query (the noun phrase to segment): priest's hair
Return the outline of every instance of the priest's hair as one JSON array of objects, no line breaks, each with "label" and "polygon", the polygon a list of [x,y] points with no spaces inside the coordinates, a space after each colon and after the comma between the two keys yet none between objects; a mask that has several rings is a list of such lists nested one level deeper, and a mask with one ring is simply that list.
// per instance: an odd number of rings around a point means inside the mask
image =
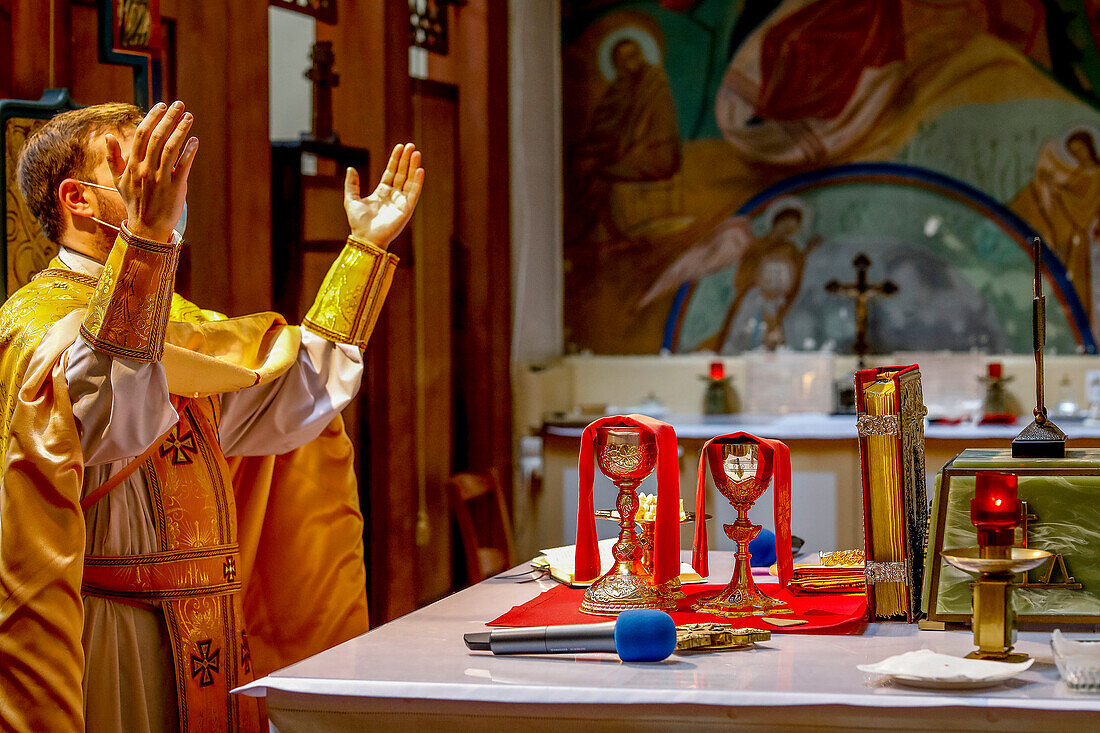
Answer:
[{"label": "priest's hair", "polygon": [[59,243],[66,227],[58,194],[59,185],[66,178],[87,179],[105,155],[105,149],[89,149],[88,144],[92,137],[108,132],[122,132],[138,126],[143,117],[141,110],[134,105],[122,103],[107,103],[59,113],[29,137],[20,152],[17,170],[17,181],[28,207],[41,226],[46,238]]}]

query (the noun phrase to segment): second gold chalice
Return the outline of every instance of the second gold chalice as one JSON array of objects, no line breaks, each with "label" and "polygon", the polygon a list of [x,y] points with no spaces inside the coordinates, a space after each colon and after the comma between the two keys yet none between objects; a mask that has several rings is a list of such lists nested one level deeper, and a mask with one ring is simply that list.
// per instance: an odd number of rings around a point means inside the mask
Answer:
[{"label": "second gold chalice", "polygon": [[748,520],[747,512],[765,491],[772,477],[771,467],[762,458],[759,444],[750,442],[715,442],[706,447],[706,458],[717,490],[737,509],[738,516],[734,523],[723,525],[726,535],[736,543],[736,563],[731,582],[716,596],[699,600],[693,606],[694,610],[729,618],[747,617],[763,613],[776,614],[793,613],[786,603],[767,596],[756,587],[752,577],[749,544],[761,531],[761,525],[754,525]]},{"label": "second gold chalice", "polygon": [[643,547],[635,527],[635,518],[639,505],[636,488],[657,466],[657,444],[653,434],[637,426],[597,427],[595,445],[595,458],[600,469],[615,485],[619,491],[616,503],[620,527],[619,538],[612,550],[614,561],[612,567],[586,590],[580,609],[584,613],[601,615],[618,613],[625,609],[652,608],[674,611],[675,601],[654,587],[652,574],[642,561]]}]

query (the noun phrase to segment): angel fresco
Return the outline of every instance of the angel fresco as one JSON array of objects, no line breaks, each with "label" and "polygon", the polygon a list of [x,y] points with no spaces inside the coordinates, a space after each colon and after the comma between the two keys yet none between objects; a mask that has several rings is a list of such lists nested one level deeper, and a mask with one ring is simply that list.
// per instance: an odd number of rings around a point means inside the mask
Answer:
[{"label": "angel fresco", "polygon": [[734,298],[726,314],[715,343],[721,353],[734,353],[760,346],[773,350],[786,343],[783,323],[801,288],[803,272],[807,256],[823,241],[820,236],[809,236],[803,249],[792,240],[803,228],[807,218],[804,208],[792,203],[773,208],[768,233],[754,240],[745,252],[733,280]]},{"label": "angel fresco", "polygon": [[662,272],[638,301],[636,309],[644,308],[664,294],[677,289],[683,284],[695,281],[728,268],[736,267],[755,238],[752,232],[749,217],[738,215],[725,220],[710,235],[693,245]]},{"label": "angel fresco", "polygon": [[1096,230],[1100,222],[1100,160],[1093,135],[1088,129],[1081,128],[1071,131],[1065,138],[1064,145],[1055,140],[1045,142],[1040,152],[1033,179],[1008,205],[1037,230],[1065,267],[1068,277],[1084,303],[1091,303],[1091,253]]},{"label": "angel fresco", "polygon": [[776,202],[767,213],[768,230],[758,237],[752,233],[749,216],[736,215],[723,222],[712,234],[690,248],[659,275],[639,301],[637,308],[643,308],[665,293],[682,285],[727,271],[732,285],[732,299],[716,335],[697,347],[734,353],[759,346],[772,350],[786,343],[783,322],[800,291],[805,260],[823,241],[819,235],[809,236],[802,248],[795,241],[808,223],[809,211],[798,198],[788,197]]}]

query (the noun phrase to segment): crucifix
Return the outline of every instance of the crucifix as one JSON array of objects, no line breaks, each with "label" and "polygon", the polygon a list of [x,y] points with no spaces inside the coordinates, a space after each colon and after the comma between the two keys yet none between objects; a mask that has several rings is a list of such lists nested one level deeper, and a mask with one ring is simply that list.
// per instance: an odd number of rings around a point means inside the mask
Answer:
[{"label": "crucifix", "polygon": [[311,138],[318,141],[337,142],[339,138],[333,129],[332,88],[339,84],[339,75],[333,71],[334,55],[331,41],[319,41],[313,44],[310,57],[313,64],[303,75],[312,82],[312,129]]},{"label": "crucifix", "polygon": [[889,279],[875,284],[868,282],[867,271],[872,262],[866,254],[860,252],[852,262],[857,271],[857,277],[855,283],[842,283],[835,279],[828,282],[825,286],[827,292],[854,298],[856,303],[856,335],[853,350],[858,355],[858,369],[865,369],[865,357],[868,351],[867,336],[867,322],[868,318],[867,303],[869,298],[880,296],[890,296],[897,292],[898,285]]}]

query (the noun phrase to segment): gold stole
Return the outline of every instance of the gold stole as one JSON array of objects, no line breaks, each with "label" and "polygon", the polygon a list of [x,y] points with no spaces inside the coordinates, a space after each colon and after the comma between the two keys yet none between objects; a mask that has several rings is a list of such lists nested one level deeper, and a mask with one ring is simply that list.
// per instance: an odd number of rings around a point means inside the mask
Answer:
[{"label": "gold stole", "polygon": [[252,679],[252,658],[243,620],[236,510],[228,466],[217,441],[218,404],[216,398],[172,398],[181,419],[140,467],[149,490],[160,553],[111,557],[86,556],[82,593],[128,603],[159,603],[171,639],[181,731],[259,731],[261,719],[257,703],[251,698],[230,695],[230,690]]}]

